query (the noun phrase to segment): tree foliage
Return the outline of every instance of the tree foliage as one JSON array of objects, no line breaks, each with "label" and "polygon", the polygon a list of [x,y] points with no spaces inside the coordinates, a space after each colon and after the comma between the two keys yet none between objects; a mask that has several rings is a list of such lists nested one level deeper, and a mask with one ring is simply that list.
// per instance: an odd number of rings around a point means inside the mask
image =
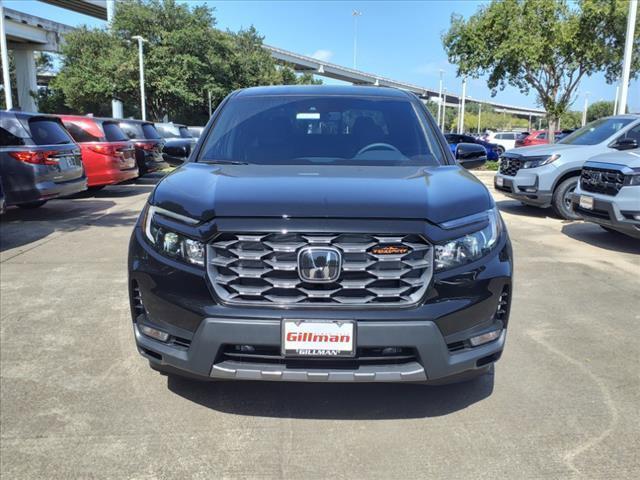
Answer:
[{"label": "tree foliage", "polygon": [[604,117],[609,116],[614,114],[614,102],[610,101],[598,101],[588,106],[587,112],[587,121],[590,122],[598,119]]},{"label": "tree foliage", "polygon": [[[482,6],[477,13],[466,20],[458,15],[452,16],[450,29],[442,37],[450,61],[458,66],[458,73],[476,78],[485,74],[493,94],[507,86],[514,86],[527,95],[532,89],[536,94],[538,103],[547,110],[550,130],[554,130],[558,120],[574,101],[577,88],[581,79],[599,71],[605,71],[610,81],[619,74],[628,4],[625,0],[580,0],[576,3],[570,3],[566,0],[492,0],[489,4]],[[634,76],[637,76],[640,56],[636,47]]]},{"label": "tree foliage", "polygon": [[208,95],[210,91],[214,106],[234,89],[258,85],[315,82],[311,76],[298,76],[289,68],[276,65],[269,53],[262,48],[262,38],[253,27],[238,32],[222,31],[215,28],[216,21],[212,9],[205,6],[178,3],[174,0],[126,0],[117,3],[116,14],[110,30],[82,28],[66,35],[61,70],[52,87],[63,92],[66,103],[77,112],[91,112],[98,115],[110,115],[112,97],[123,100],[126,115],[140,116],[140,97],[137,41],[131,37],[139,35],[148,41],[144,45],[145,91],[148,118],[160,121],[166,114],[171,120],[200,125],[208,116]]}]

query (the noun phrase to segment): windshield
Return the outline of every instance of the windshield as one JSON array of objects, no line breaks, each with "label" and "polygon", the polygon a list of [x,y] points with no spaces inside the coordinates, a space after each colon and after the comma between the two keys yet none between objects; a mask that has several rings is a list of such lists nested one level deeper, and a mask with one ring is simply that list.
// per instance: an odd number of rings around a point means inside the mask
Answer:
[{"label": "windshield", "polygon": [[594,121],[588,124],[562,139],[558,144],[583,145],[596,145],[606,140],[633,121],[633,118],[602,118]]},{"label": "windshield", "polygon": [[446,162],[433,131],[423,120],[410,101],[391,98],[334,96],[254,96],[234,99],[223,109],[197,161],[230,161],[254,164],[281,165],[325,164],[330,165],[438,165]]}]

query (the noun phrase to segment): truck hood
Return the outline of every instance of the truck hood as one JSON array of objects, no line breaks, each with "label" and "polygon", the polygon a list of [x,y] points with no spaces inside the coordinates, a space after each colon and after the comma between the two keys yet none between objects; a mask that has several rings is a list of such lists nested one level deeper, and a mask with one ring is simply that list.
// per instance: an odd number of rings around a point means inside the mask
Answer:
[{"label": "truck hood", "polygon": [[439,223],[484,211],[492,207],[493,202],[487,189],[475,176],[458,166],[422,167],[300,166],[219,165],[187,163],[166,177],[157,185],[151,200],[153,205],[202,221],[220,217],[362,218],[419,219]]},{"label": "truck hood", "polygon": [[640,154],[635,151],[610,152],[594,156],[589,159],[588,163],[596,163],[594,162],[609,164],[613,164],[619,166],[626,166],[632,168],[640,168]]},{"label": "truck hood", "polygon": [[516,148],[508,151],[510,153],[526,156],[537,156],[567,153],[581,150],[585,152],[595,150],[602,151],[606,151],[607,147],[601,144],[595,145],[579,145],[557,144],[546,144],[542,145],[536,145]]}]

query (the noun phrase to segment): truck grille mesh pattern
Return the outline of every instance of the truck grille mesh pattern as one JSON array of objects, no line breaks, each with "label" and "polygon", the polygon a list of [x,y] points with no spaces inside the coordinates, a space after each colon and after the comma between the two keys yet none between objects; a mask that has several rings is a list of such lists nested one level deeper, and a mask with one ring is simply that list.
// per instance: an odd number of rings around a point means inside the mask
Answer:
[{"label": "truck grille mesh pattern", "polygon": [[522,160],[519,158],[503,155],[500,159],[499,172],[504,175],[511,176],[515,176],[519,170],[522,166]]},{"label": "truck grille mesh pattern", "polygon": [[[318,305],[322,306],[385,305],[405,306],[418,302],[424,294],[432,276],[433,252],[432,246],[419,235],[330,234],[270,233],[242,234],[220,233],[207,247],[207,272],[217,295],[226,303],[270,305]],[[335,283],[311,283],[300,280],[297,258],[299,250],[308,246],[319,247],[333,247],[342,254],[342,271]],[[386,246],[402,247],[407,253],[372,253],[376,248]]]},{"label": "truck grille mesh pattern", "polygon": [[623,186],[624,180],[624,175],[621,171],[600,169],[585,167],[582,171],[580,181],[581,190],[615,196]]}]

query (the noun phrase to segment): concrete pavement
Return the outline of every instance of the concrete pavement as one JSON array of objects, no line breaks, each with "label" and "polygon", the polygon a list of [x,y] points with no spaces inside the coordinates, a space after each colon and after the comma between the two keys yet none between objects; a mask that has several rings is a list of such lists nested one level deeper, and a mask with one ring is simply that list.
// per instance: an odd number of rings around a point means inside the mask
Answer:
[{"label": "concrete pavement", "polygon": [[[107,188],[93,196],[51,202],[35,211],[11,209],[0,220],[0,477],[5,478],[392,478],[638,478],[640,474],[640,377],[638,371],[640,356],[640,245],[636,241],[602,231],[598,226],[553,219],[548,212],[525,207],[500,195],[495,197],[510,230],[516,258],[514,301],[506,350],[493,375],[468,384],[440,387],[410,385],[235,383],[204,384],[166,378],[149,369],[134,347],[126,294],[126,249],[132,225],[152,186],[125,185]],[[491,174],[481,172],[478,176],[489,183]]]}]

